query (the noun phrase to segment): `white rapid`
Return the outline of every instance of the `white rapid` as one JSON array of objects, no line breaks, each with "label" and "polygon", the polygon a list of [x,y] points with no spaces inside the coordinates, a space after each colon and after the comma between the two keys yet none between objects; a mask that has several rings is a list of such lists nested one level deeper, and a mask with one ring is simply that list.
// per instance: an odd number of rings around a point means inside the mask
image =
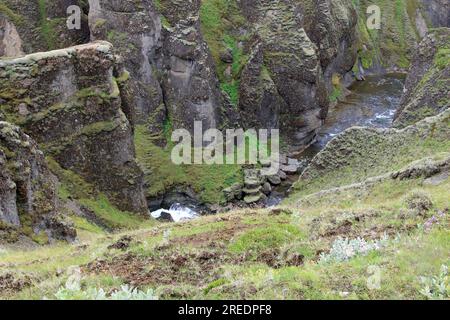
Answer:
[{"label": "white rapid", "polygon": [[199,214],[191,209],[187,207],[183,206],[179,204],[175,204],[171,206],[169,210],[164,209],[160,209],[151,213],[151,216],[156,219],[161,219],[176,222],[191,220],[198,218]]}]

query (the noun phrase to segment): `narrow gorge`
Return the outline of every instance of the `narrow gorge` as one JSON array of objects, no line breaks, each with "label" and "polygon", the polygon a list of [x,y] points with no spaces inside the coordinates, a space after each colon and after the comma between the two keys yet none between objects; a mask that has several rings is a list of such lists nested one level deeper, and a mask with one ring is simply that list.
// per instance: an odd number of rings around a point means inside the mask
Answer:
[{"label": "narrow gorge", "polygon": [[[401,299],[434,298],[436,291],[422,292],[420,278],[438,274],[440,266],[448,266],[449,239],[450,93],[450,4],[445,0],[121,0],[68,0],[46,1],[0,0],[0,299],[36,299],[78,296],[89,299],[88,288],[104,289],[110,294],[124,285],[141,290],[152,290],[152,298],[171,299]],[[264,173],[274,163],[260,158],[255,162],[206,164],[206,155],[201,156],[202,164],[177,164],[172,160],[180,132],[193,136],[200,124],[202,134],[242,129],[245,156],[252,157],[251,144],[276,158],[276,172]],[[372,290],[365,285],[367,266],[381,266],[385,278],[380,289]],[[262,144],[261,131],[279,130],[279,152],[269,145]],[[77,272],[82,286],[74,293],[64,285]],[[222,150],[232,144],[232,158],[239,159],[239,138],[223,145]],[[353,247],[351,256],[335,252],[339,246],[356,246],[357,241],[364,250]],[[46,256],[58,262],[49,266]],[[210,146],[220,145],[217,136]],[[438,296],[448,297],[448,290]]]}]

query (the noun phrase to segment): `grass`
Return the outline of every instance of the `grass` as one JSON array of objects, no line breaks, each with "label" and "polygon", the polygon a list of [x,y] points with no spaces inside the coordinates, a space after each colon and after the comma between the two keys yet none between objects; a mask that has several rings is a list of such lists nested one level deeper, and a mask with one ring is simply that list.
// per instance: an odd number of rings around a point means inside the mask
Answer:
[{"label": "grass", "polygon": [[125,212],[118,209],[110,203],[108,199],[104,195],[100,195],[94,199],[80,199],[79,203],[85,206],[89,209],[93,211],[97,217],[109,227],[112,229],[136,229],[141,227],[146,224],[152,224],[152,222],[139,216],[130,212]]},{"label": "grass", "polygon": [[[347,131],[338,138],[330,143],[317,159],[317,165],[309,170],[305,179],[301,179],[295,186],[296,192],[291,199],[297,199],[303,195],[323,190],[363,181],[368,178],[399,170],[419,159],[427,158],[442,159],[446,157],[450,148],[450,143],[448,139],[448,113],[440,118],[437,123],[430,124],[425,120],[417,124],[416,130],[405,130],[382,134],[354,129]],[[336,150],[342,146],[345,145],[345,150]]]},{"label": "grass", "polygon": [[[163,224],[106,237],[102,232],[85,221],[76,218],[76,226],[92,236],[84,238],[82,246],[58,244],[29,251],[3,251],[0,272],[11,271],[8,264],[15,263],[13,274],[17,277],[33,275],[32,284],[17,292],[0,293],[1,298],[15,299],[51,297],[65,281],[64,270],[75,265],[83,266],[98,259],[111,263],[125,255],[131,256],[128,268],[131,273],[124,278],[112,269],[107,272],[91,273],[83,272],[82,284],[87,287],[95,287],[113,291],[130,280],[136,272],[139,277],[149,274],[160,267],[170,268],[172,261],[185,261],[183,267],[174,273],[174,287],[154,280],[137,285],[141,289],[154,288],[161,298],[169,298],[173,293],[181,297],[198,299],[422,299],[420,277],[438,274],[441,265],[449,263],[450,240],[448,215],[429,231],[425,231],[422,226],[426,218],[417,217],[410,221],[402,222],[397,213],[407,209],[405,198],[413,190],[419,190],[429,195],[433,203],[430,215],[447,207],[449,179],[438,185],[424,185],[422,179],[412,179],[398,183],[391,181],[379,183],[363,194],[351,191],[320,198],[317,202],[297,208],[291,207],[292,214],[272,215],[270,210],[255,210],[249,209],[216,216],[205,217],[188,223]],[[327,220],[329,228],[335,228],[343,221],[351,221],[354,234],[361,234],[376,227],[392,231],[387,247],[364,256],[358,256],[346,262],[320,264],[316,262],[317,252],[326,251],[334,238],[316,235]],[[134,241],[124,253],[107,247],[124,235],[129,235]],[[278,252],[274,257],[281,264],[277,267],[273,267],[260,257],[263,252]],[[301,265],[286,265],[286,259],[296,252],[306,257]],[[133,259],[152,259],[146,270],[135,269]],[[206,254],[213,256],[207,261],[214,264],[203,271],[199,271],[203,262],[195,259]],[[370,289],[367,284],[379,274],[379,289]],[[352,219],[350,213],[362,213],[364,218]],[[168,230],[172,231],[163,244],[163,234]],[[196,272],[201,272],[202,276],[197,279]],[[381,213],[372,216],[373,210]],[[404,223],[410,225],[405,230]],[[379,230],[376,239],[383,231]]]},{"label": "grass", "polygon": [[[152,222],[142,217],[132,213],[119,210],[113,205],[104,194],[97,192],[93,186],[85,181],[84,179],[72,171],[61,168],[57,162],[52,157],[47,157],[46,160],[51,171],[58,176],[60,183],[58,187],[58,196],[63,201],[73,199],[81,205],[92,211],[101,222],[110,229],[135,229],[147,225],[151,225]],[[82,218],[76,216],[71,218],[79,230],[94,232],[101,231],[98,227],[86,221]]]},{"label": "grass", "polygon": [[0,12],[5,14],[14,24],[18,25],[22,25],[24,22],[24,18],[20,15],[16,13],[8,7],[5,3],[6,2],[2,0],[1,2],[0,0]]},{"label": "grass", "polygon": [[259,227],[251,230],[243,234],[229,245],[229,250],[234,253],[254,252],[254,254],[259,253],[265,250],[278,248],[301,237],[301,234],[297,227],[288,224],[283,225],[274,224],[276,225],[270,225],[266,227]]},{"label": "grass", "polygon": [[241,167],[238,165],[185,165],[179,166],[174,164],[171,160],[171,154],[172,146],[170,145],[164,148],[155,145],[153,139],[145,125],[138,125],[135,129],[135,142],[138,161],[144,170],[146,181],[149,187],[147,191],[149,197],[155,197],[178,186],[189,186],[200,195],[201,200],[207,203],[221,203],[224,199],[223,190],[242,179]]},{"label": "grass", "polygon": [[47,0],[39,0],[38,2],[40,18],[40,30],[44,40],[46,43],[49,50],[55,49],[56,47],[56,34],[54,31],[53,24],[56,22],[48,20],[47,9]]}]

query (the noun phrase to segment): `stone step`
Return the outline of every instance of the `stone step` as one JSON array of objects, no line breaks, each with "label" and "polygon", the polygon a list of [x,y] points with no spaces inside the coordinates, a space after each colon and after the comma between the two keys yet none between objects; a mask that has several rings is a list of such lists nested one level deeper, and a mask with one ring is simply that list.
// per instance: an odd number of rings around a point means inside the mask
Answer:
[{"label": "stone step", "polygon": [[279,175],[274,175],[272,176],[268,176],[267,179],[270,184],[275,185],[280,185],[281,183],[281,179]]},{"label": "stone step", "polygon": [[251,189],[252,189],[256,188],[261,185],[261,180],[259,179],[248,179],[247,181],[246,179],[244,183],[246,188]]},{"label": "stone step", "polygon": [[246,189],[248,188],[243,189],[243,192],[247,195],[255,195],[259,193],[260,193],[260,192],[262,188],[260,185],[259,187],[251,189]]},{"label": "stone step", "polygon": [[244,201],[248,204],[256,203],[257,202],[261,200],[265,197],[260,191],[258,194],[254,195],[249,195],[244,197]]}]

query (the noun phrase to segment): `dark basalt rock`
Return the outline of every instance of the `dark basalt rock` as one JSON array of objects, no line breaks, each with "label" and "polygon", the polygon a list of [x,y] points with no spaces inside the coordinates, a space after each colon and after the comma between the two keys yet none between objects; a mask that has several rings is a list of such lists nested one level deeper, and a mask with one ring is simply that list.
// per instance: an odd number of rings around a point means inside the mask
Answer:
[{"label": "dark basalt rock", "polygon": [[113,76],[115,61],[111,45],[104,41],[60,50],[33,54],[21,58],[0,61],[0,91],[4,102],[1,107],[7,119],[18,124],[41,145],[44,152],[54,158],[62,168],[72,170],[106,194],[119,209],[144,214],[148,212],[143,190],[143,173],[136,163],[131,127],[121,108],[120,92]]},{"label": "dark basalt rock", "polygon": [[[87,14],[90,9],[85,0],[65,0],[43,1],[43,8],[39,1],[5,0],[1,2],[4,10],[0,10],[0,26],[5,32],[0,33],[0,56],[16,57],[25,54],[64,48],[89,42],[89,30]],[[81,25],[79,30],[69,30],[66,24],[67,15],[67,8],[72,5],[76,5],[80,7],[81,11]]]},{"label": "dark basalt rock", "polygon": [[37,234],[45,232],[49,238],[70,241],[75,239],[76,233],[72,226],[58,216],[59,210],[56,193],[57,179],[49,170],[45,162],[44,155],[35,142],[18,127],[7,122],[0,121],[0,222],[19,228],[25,227]]}]

